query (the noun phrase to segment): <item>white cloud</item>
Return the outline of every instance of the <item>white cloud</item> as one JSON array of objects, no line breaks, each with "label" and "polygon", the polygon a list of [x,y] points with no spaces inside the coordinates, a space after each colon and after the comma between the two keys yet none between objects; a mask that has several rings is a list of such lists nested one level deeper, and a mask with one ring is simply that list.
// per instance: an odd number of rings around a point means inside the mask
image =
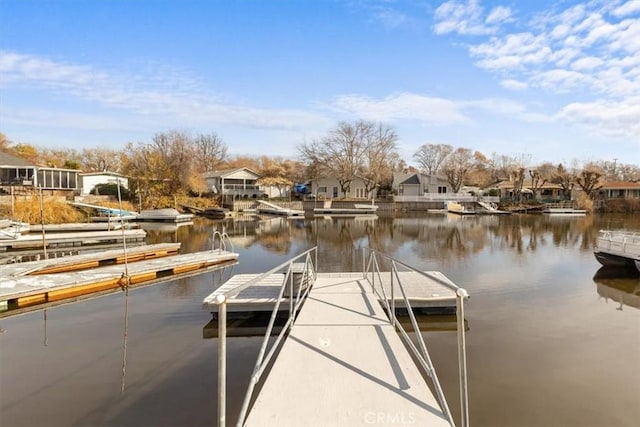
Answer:
[{"label": "white cloud", "polygon": [[478,0],[456,1],[458,0],[449,0],[438,7],[435,12],[435,23],[434,30],[436,34],[456,33],[466,35],[483,35],[495,33],[501,23],[509,20],[511,16],[511,12],[509,8],[503,7],[497,7],[492,10],[486,18],[483,18],[484,12]]},{"label": "white cloud", "polygon": [[357,117],[369,120],[386,121],[404,119],[421,121],[438,124],[458,123],[468,119],[461,113],[455,103],[447,99],[406,93],[391,94],[383,99],[375,99],[370,97],[358,95],[349,95],[338,97],[331,106],[339,112],[352,114]]},{"label": "white cloud", "polygon": [[499,23],[504,22],[510,20],[512,14],[510,8],[501,6],[493,8],[485,20],[485,23],[490,25]]},{"label": "white cloud", "polygon": [[[478,31],[474,33],[457,30],[453,22],[482,16],[482,7],[479,1],[464,3],[449,0],[437,10],[434,17],[436,22],[449,25],[434,29],[437,34],[453,33],[483,36],[467,45],[470,56],[475,59],[476,66],[495,74],[503,87],[514,90],[543,88],[546,95],[562,94],[579,96],[583,103],[570,103],[553,117],[557,120],[562,120],[574,123],[591,123],[602,128],[607,134],[636,135],[637,127],[621,124],[616,132],[612,132],[615,114],[620,124],[628,123],[628,112],[622,106],[634,107],[631,99],[637,100],[640,95],[640,9],[640,0],[633,0],[624,2],[593,1],[581,3],[562,9],[562,3],[555,5],[554,9],[526,17],[513,25],[519,32],[508,32],[506,27],[500,27],[500,31]],[[515,17],[500,12],[506,19],[515,21]],[[444,11],[450,19],[443,20]]]},{"label": "white cloud", "polygon": [[528,88],[528,84],[525,82],[520,81],[513,79],[508,79],[500,81],[500,85],[504,87],[511,90],[523,90]]},{"label": "white cloud", "polygon": [[170,120],[188,124],[222,124],[243,125],[249,127],[282,129],[301,128],[326,124],[326,118],[306,111],[281,109],[279,110],[254,108],[223,101],[203,91],[198,82],[178,72],[165,69],[158,73],[146,75],[139,74],[131,75],[118,72],[108,72],[88,66],[72,64],[66,62],[12,52],[0,52],[0,73],[2,77],[1,83],[3,87],[25,86],[74,96],[78,99],[92,101],[104,106],[131,112],[144,116],[152,115]]},{"label": "white cloud", "polygon": [[625,16],[629,15],[633,13],[640,13],[640,0],[629,0],[617,8],[613,11],[613,15],[619,17]]},{"label": "white cloud", "polygon": [[[560,119],[575,122],[602,133],[609,136],[622,136],[631,135],[640,137],[640,98],[633,98],[623,102],[612,102],[600,101],[585,103],[571,103],[564,107],[556,116]],[[640,139],[638,139],[638,144],[640,149]]]}]

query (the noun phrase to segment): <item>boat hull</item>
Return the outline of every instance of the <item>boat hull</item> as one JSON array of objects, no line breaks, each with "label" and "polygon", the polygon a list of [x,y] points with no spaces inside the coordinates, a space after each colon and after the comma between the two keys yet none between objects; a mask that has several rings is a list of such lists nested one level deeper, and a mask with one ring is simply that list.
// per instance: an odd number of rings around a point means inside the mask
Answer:
[{"label": "boat hull", "polygon": [[613,254],[600,251],[595,251],[594,254],[595,257],[600,264],[606,267],[623,268],[634,268],[640,262],[633,259]]}]

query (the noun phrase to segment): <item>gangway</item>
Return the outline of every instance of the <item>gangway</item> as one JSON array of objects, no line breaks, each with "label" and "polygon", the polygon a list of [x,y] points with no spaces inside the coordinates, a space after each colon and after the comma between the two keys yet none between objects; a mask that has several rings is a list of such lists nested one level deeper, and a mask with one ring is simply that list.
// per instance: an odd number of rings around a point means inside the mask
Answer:
[{"label": "gangway", "polygon": [[289,217],[296,216],[304,216],[304,211],[300,210],[296,210],[282,207],[272,203],[262,200],[258,200],[259,205],[258,209],[258,213],[276,215]]},{"label": "gangway", "polygon": [[[269,322],[236,426],[291,426],[314,425],[348,426],[377,424],[390,425],[451,426],[455,425],[401,280],[403,270],[421,274],[455,291],[457,303],[457,322],[460,387],[461,425],[468,426],[464,313],[464,301],[468,296],[465,290],[442,278],[418,271],[399,261],[373,251],[363,254],[363,272],[339,273],[317,273],[317,249],[313,248],[261,275],[250,279],[243,285],[215,295],[218,306],[218,426],[226,426],[226,324],[227,300],[262,280],[284,270],[278,298]],[[412,339],[396,316],[396,301],[399,295],[409,315],[415,335]],[[282,301],[289,310],[287,321],[275,339],[270,336]],[[390,271],[380,272],[380,262],[390,266]],[[435,394],[431,391],[423,373],[429,378]],[[254,393],[258,383],[262,385],[259,392]],[[206,310],[211,302],[205,299]]]}]

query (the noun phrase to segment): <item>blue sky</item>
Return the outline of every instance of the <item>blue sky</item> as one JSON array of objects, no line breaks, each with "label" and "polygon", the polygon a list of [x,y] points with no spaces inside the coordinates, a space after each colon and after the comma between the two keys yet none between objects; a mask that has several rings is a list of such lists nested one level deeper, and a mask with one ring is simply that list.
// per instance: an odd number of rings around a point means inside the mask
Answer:
[{"label": "blue sky", "polygon": [[217,132],[229,146],[230,154],[296,156],[296,145],[322,136],[339,122],[360,119],[380,121],[397,129],[400,153],[406,161],[424,143],[444,143],[492,154],[530,154],[532,161],[613,160],[640,165],[640,0],[552,1],[511,1],[465,0],[434,1],[352,0],[126,1],[122,0],[66,1],[0,0],[0,131],[16,142],[27,142],[44,147],[86,148],[104,146],[122,149],[127,142],[148,142],[156,132],[174,129],[197,133]]}]

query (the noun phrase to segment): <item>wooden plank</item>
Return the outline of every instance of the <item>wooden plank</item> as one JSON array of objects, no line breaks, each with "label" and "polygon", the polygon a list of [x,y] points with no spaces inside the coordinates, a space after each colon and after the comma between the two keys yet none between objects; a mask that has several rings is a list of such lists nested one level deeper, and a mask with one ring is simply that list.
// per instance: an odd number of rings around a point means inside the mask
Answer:
[{"label": "wooden plank", "polygon": [[[119,283],[125,271],[123,265],[113,265],[95,269],[72,272],[31,276],[26,275],[11,277],[3,277],[0,286],[0,301],[10,301],[27,296],[66,290],[75,288],[80,289],[84,286],[100,286],[104,283]],[[167,276],[177,275],[183,265],[197,265],[200,269],[215,265],[225,265],[230,262],[236,262],[239,254],[215,250],[179,255],[167,258],[142,261],[128,265],[127,269],[132,284],[136,284],[162,277],[160,272]]]},{"label": "wooden plank", "polygon": [[[104,265],[124,263],[125,258],[124,251],[121,246],[120,248],[91,253],[54,258],[4,265],[0,266],[0,278],[5,277],[13,277],[25,275],[43,274],[47,274],[80,270],[86,268],[91,268]],[[146,259],[150,259],[177,254],[181,244],[179,243],[163,243],[159,244],[139,246],[127,248],[127,262],[133,262]]]},{"label": "wooden plank", "polygon": [[[146,232],[140,229],[125,230],[86,232],[58,233],[45,235],[45,243],[47,247],[78,246],[93,245],[108,242],[120,242],[124,239],[130,241],[145,240]],[[43,237],[40,235],[23,235],[18,238],[13,240],[0,240],[0,250],[18,250],[32,248],[43,248]]]},{"label": "wooden plank", "polygon": [[395,330],[388,322],[378,302],[363,280],[335,278],[319,278],[314,286],[260,391],[246,421],[246,426],[325,426],[392,425],[449,426],[436,400]]}]

